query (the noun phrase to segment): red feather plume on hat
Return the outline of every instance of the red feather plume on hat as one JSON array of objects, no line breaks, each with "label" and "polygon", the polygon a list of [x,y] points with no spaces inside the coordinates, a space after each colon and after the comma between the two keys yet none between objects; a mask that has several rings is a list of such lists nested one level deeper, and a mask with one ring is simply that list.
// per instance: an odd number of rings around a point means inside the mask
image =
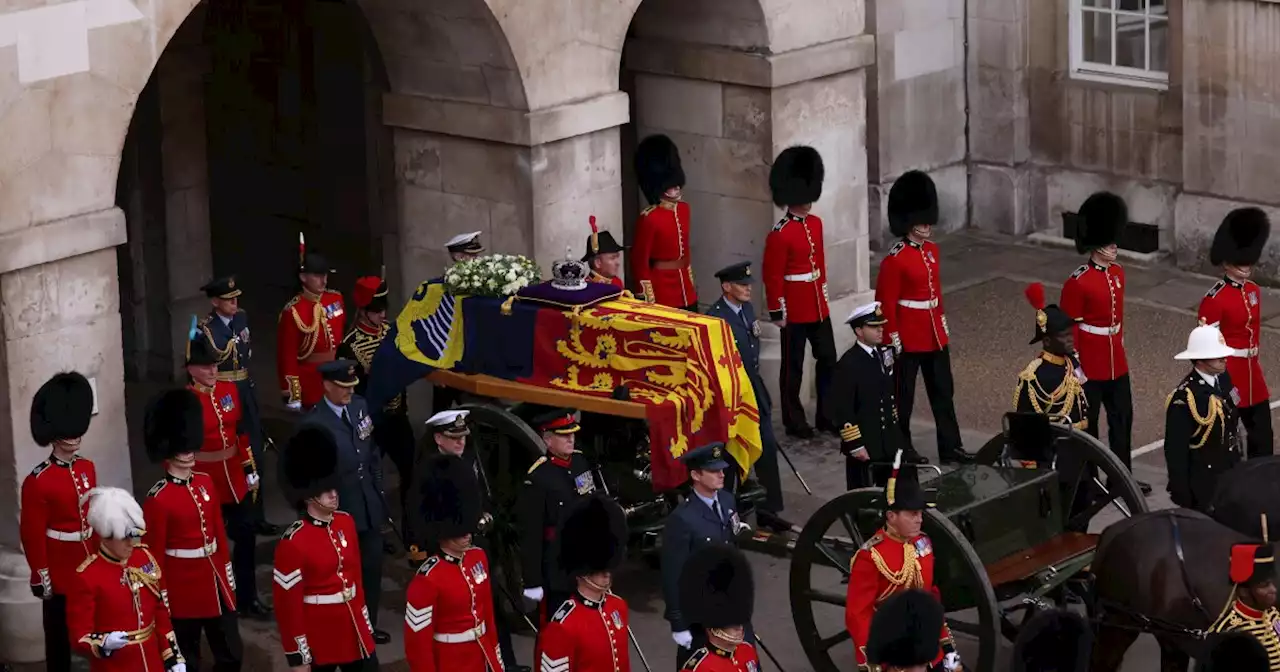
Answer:
[{"label": "red feather plume on hat", "polygon": [[1025,288],[1024,292],[1027,299],[1034,309],[1038,311],[1043,310],[1046,305],[1046,300],[1045,289],[1042,283],[1031,283]]}]

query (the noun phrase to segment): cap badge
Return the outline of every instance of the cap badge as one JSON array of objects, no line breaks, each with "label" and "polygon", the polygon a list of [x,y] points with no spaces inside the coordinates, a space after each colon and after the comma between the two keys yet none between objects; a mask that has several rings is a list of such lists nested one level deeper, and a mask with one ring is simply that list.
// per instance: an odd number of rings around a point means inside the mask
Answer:
[{"label": "cap badge", "polygon": [[354,366],[349,366],[346,372],[348,376],[354,376],[355,374],[355,370]]},{"label": "cap badge", "polygon": [[235,287],[235,280],[231,278],[228,282],[228,288],[230,289],[234,289]]},{"label": "cap badge", "polygon": [[749,267],[745,269],[744,270],[744,275],[748,277],[752,276],[751,270]]},{"label": "cap badge", "polygon": [[721,450],[718,446],[713,449],[712,454],[713,459],[719,459],[721,456]]}]

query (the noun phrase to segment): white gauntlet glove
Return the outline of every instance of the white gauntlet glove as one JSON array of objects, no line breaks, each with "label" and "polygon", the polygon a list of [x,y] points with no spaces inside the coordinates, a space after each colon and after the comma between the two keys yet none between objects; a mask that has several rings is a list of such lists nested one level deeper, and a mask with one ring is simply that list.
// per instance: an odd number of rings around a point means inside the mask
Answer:
[{"label": "white gauntlet glove", "polygon": [[691,648],[692,638],[690,631],[672,632],[672,638],[677,645],[683,648]]},{"label": "white gauntlet glove", "polygon": [[286,408],[291,411],[300,412],[302,408],[300,400],[286,403]]},{"label": "white gauntlet glove", "polygon": [[101,647],[104,652],[110,653],[125,647],[128,643],[128,638],[125,632],[121,631],[113,631],[108,634]]},{"label": "white gauntlet glove", "polygon": [[187,672],[187,667],[186,669],[185,663],[178,663],[168,669],[168,672]]},{"label": "white gauntlet glove", "polygon": [[949,672],[956,672],[963,669],[959,653],[955,651],[945,654],[942,663],[943,668]]},{"label": "white gauntlet glove", "polygon": [[528,588],[523,591],[524,597],[534,602],[541,602],[544,597],[544,590],[540,587],[536,587],[534,588]]},{"label": "white gauntlet glove", "polygon": [[260,480],[260,475],[256,473],[251,473],[246,476],[247,485],[251,489],[255,489],[258,487]]}]

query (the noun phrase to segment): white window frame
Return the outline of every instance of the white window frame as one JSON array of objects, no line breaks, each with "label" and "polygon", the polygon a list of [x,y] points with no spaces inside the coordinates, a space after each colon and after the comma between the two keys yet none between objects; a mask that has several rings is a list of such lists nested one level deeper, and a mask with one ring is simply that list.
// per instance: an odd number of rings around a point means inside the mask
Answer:
[{"label": "white window frame", "polygon": [[[1069,0],[1069,36],[1070,76],[1074,79],[1162,90],[1168,90],[1169,76],[1166,72],[1085,61],[1083,54],[1083,18],[1085,10],[1082,0]],[[1142,17],[1142,28],[1146,33],[1145,44],[1149,53],[1151,48],[1150,34],[1151,16],[1161,16],[1168,26],[1168,15],[1152,15],[1147,12],[1135,12],[1116,9],[1090,8],[1091,13],[1096,10],[1113,16],[1111,54],[1114,61],[1116,50],[1116,34],[1120,32],[1116,18],[1121,16]],[[1111,0],[1112,7],[1116,6],[1120,0]]]}]

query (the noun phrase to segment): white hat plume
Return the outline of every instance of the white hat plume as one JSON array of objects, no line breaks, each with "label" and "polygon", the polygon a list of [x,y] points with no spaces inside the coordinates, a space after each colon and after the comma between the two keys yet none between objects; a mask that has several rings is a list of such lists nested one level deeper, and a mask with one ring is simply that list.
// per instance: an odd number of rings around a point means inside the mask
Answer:
[{"label": "white hat plume", "polygon": [[102,538],[122,540],[141,535],[145,530],[145,522],[141,507],[130,493],[124,489],[112,487],[96,487],[87,492],[88,506],[87,521],[91,528]]}]

